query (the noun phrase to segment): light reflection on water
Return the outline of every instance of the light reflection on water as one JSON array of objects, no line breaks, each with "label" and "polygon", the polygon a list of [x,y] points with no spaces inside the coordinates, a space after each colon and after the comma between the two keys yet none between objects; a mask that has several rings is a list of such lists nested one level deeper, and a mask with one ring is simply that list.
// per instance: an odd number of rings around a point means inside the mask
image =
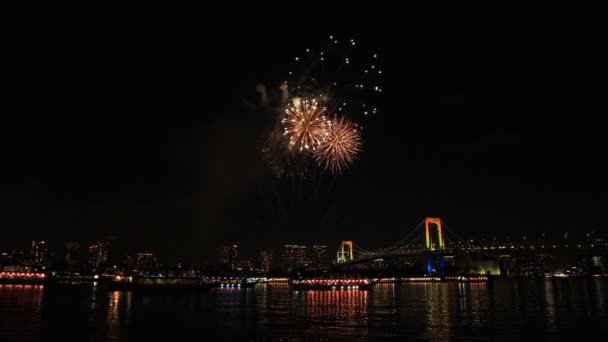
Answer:
[{"label": "light reflection on water", "polygon": [[89,284],[56,286],[0,285],[0,340],[61,340],[68,334],[73,340],[110,340],[117,341],[166,338],[178,339],[195,336],[217,340],[357,340],[384,338],[399,340],[405,338],[430,339],[518,339],[524,335],[526,339],[557,340],[607,333],[608,279],[574,279],[499,281],[491,288],[481,284],[444,284],[440,283],[392,284],[379,284],[369,291],[293,291],[285,284],[268,284],[246,289],[217,289],[201,294],[146,295],[121,291],[103,292]]},{"label": "light reflection on water", "polygon": [[31,339],[40,334],[41,306],[43,289],[42,285],[0,285],[0,340],[7,339],[14,339],[22,337],[27,339]]}]

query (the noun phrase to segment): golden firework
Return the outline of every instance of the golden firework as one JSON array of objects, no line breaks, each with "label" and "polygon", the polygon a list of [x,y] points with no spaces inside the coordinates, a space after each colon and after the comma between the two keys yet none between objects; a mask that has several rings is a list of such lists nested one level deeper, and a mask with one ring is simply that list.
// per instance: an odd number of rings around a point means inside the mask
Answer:
[{"label": "golden firework", "polygon": [[318,147],[314,152],[313,157],[321,166],[335,174],[339,174],[346,168],[356,159],[357,155],[362,149],[362,140],[360,130],[350,121],[342,117],[338,117],[331,120],[331,125],[325,142]]},{"label": "golden firework", "polygon": [[300,150],[316,150],[326,139],[329,134],[329,130],[331,126],[330,121],[326,118],[325,114],[327,110],[325,107],[319,107],[317,102],[314,98],[313,100],[296,98],[292,102],[294,103],[286,108],[286,114],[282,121],[284,128],[284,135],[288,136],[290,146],[294,146]]}]

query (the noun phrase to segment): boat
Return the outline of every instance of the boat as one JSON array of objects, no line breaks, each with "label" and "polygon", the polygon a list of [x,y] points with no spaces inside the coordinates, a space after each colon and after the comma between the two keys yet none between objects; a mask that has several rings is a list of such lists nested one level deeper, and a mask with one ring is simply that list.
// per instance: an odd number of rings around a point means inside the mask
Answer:
[{"label": "boat", "polygon": [[296,290],[366,290],[374,286],[378,281],[378,279],[362,278],[313,278],[309,279],[289,279],[289,286]]},{"label": "boat", "polygon": [[47,276],[43,273],[35,272],[0,272],[0,284],[7,284],[30,285],[37,285],[44,284]]},{"label": "boat", "polygon": [[209,278],[205,281],[213,287],[226,288],[248,288],[253,287],[257,284],[263,282],[258,278],[250,278],[244,277],[246,278],[236,277],[216,277],[218,278],[212,277],[214,278]]}]

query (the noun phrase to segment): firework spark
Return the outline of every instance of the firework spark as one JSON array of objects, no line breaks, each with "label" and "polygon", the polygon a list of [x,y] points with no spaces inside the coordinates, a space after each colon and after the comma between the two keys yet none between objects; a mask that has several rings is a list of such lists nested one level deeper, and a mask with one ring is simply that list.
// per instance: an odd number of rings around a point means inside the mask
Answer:
[{"label": "firework spark", "polygon": [[361,150],[362,141],[360,132],[356,126],[350,121],[342,117],[332,119],[329,133],[325,142],[314,152],[313,157],[321,166],[335,174],[339,174],[355,160],[357,155]]},{"label": "firework spark", "polygon": [[331,125],[330,121],[324,115],[327,110],[325,107],[318,107],[318,102],[314,99],[310,100],[306,99],[302,100],[296,97],[293,102],[293,106],[289,106],[286,110],[286,114],[282,121],[284,128],[284,135],[288,136],[290,146],[296,146],[301,151],[305,149],[315,150],[323,143],[329,134],[329,129]]},{"label": "firework spark", "polygon": [[294,55],[289,67],[285,72],[284,82],[290,86],[290,97],[314,98],[320,93],[325,94],[328,98],[321,101],[324,106],[328,108],[328,112],[341,114],[355,121],[367,120],[376,114],[376,111],[370,111],[369,108],[376,108],[375,104],[383,92],[383,73],[382,62],[377,51],[371,50],[353,37],[339,37],[331,35],[327,44],[322,43],[316,46],[307,46],[298,53]]}]

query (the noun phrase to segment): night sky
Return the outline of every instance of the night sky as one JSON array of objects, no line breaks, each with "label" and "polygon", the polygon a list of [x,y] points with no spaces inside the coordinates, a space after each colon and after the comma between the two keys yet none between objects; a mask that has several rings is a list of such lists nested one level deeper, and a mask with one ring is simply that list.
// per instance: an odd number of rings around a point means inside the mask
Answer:
[{"label": "night sky", "polygon": [[[42,20],[25,31],[8,49],[16,57],[3,65],[8,77],[3,93],[2,164],[0,175],[0,249],[26,248],[32,239],[45,239],[60,253],[65,240],[79,240],[85,245],[112,233],[121,252],[153,251],[162,261],[215,262],[219,243],[238,242],[246,254],[288,242],[306,243],[323,242],[334,248],[340,239],[351,239],[364,248],[388,246],[427,216],[439,216],[463,237],[540,235],[568,231],[572,235],[594,230],[606,233],[606,192],[605,141],[607,34],[603,12],[597,8],[487,5],[464,7],[460,4],[400,8],[348,2],[337,6],[283,2],[191,7],[142,4],[134,8],[112,2],[87,5],[52,0],[42,12]],[[293,57],[309,46],[318,46],[329,34],[356,39],[381,54],[386,75],[379,113],[366,123],[364,153],[346,174],[323,180],[319,201],[287,194],[290,184],[277,182],[259,156],[260,140],[270,118],[256,105],[256,84],[277,85]],[[273,185],[292,203],[308,202],[290,218],[279,217],[273,195]]]}]

